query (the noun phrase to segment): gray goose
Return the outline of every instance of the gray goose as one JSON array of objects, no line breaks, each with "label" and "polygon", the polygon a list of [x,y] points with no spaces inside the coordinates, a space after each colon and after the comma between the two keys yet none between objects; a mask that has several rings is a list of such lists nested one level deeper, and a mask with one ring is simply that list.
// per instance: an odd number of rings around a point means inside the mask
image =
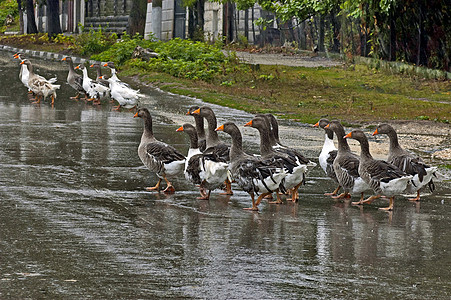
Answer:
[{"label": "gray goose", "polygon": [[[270,144],[276,152],[285,154],[291,156],[289,157],[294,157],[298,165],[306,169],[305,173],[307,173],[309,169],[315,167],[316,163],[313,162],[308,159],[297,150],[286,146],[281,144],[279,138],[278,120],[272,114],[268,113],[263,115],[259,114],[256,116],[263,116],[267,119],[270,124],[271,129],[269,132],[269,138]],[[295,194],[294,198],[292,197],[296,202],[298,199],[298,188],[294,188],[288,191],[292,194]],[[305,174],[304,179],[299,186],[305,182]]]},{"label": "gray goose", "polygon": [[[285,189],[293,189],[291,201],[295,202],[297,198],[297,191],[299,187],[305,180],[305,173],[307,170],[307,166],[298,164],[294,156],[293,156],[275,151],[271,146],[269,141],[270,137],[269,136],[270,126],[268,121],[265,117],[255,117],[245,125],[257,129],[260,134],[260,148],[261,156],[266,159],[271,158],[279,160],[283,163],[284,169],[287,174],[283,184]],[[277,201],[269,202],[278,204],[282,203],[278,192],[277,194]]]},{"label": "gray goose", "polygon": [[[216,117],[213,111],[209,106],[203,106],[190,113],[194,115],[198,115],[202,117],[207,121],[206,144],[206,148],[204,152],[219,158],[221,162],[222,161],[230,161],[229,153],[231,148],[226,144],[221,141],[216,131],[217,123]],[[231,183],[227,179],[225,183],[226,187],[225,195],[232,195]]]},{"label": "gray goose", "polygon": [[324,127],[331,130],[336,134],[338,142],[338,150],[336,158],[334,159],[333,166],[339,184],[343,187],[344,191],[343,193],[337,196],[333,196],[334,199],[350,198],[352,193],[360,193],[361,197],[360,200],[363,200],[363,193],[370,188],[360,175],[359,172],[359,157],[353,153],[351,151],[346,139],[344,138],[345,134],[345,131],[342,125],[337,121],[332,121]]},{"label": "gray goose", "polygon": [[221,162],[215,157],[211,155],[202,153],[199,148],[198,143],[198,138],[196,128],[190,124],[185,124],[177,129],[177,132],[184,132],[189,136],[190,142],[190,147],[186,159],[184,172],[185,174],[185,178],[190,181],[195,185],[199,185],[201,197],[196,198],[202,200],[208,200],[210,197],[211,191],[222,186],[227,178],[228,165],[225,161]]},{"label": "gray goose", "polygon": [[399,144],[396,131],[389,124],[380,124],[373,133],[373,136],[379,134],[387,134],[390,141],[389,151],[387,161],[388,162],[396,166],[408,174],[414,176],[407,188],[406,192],[411,193],[417,193],[417,197],[409,199],[411,201],[420,201],[420,189],[426,185],[428,185],[431,191],[434,191],[435,187],[432,178],[435,174],[437,167],[431,167],[425,164],[421,158],[403,149]]},{"label": "gray goose", "polygon": [[[232,143],[230,149],[230,158],[229,173],[241,188],[251,196],[252,202],[252,207],[244,209],[258,211],[258,206],[264,197],[279,189],[283,179],[285,178],[286,174],[283,170],[283,164],[279,160],[259,158],[245,153],[242,147],[242,136],[238,127],[233,122],[227,122],[217,128],[216,131],[223,131],[230,135],[232,139]],[[260,193],[256,201],[255,195]]]},{"label": "gray goose", "polygon": [[196,106],[191,106],[186,114],[189,115],[193,116],[195,121],[195,127],[197,132],[198,140],[198,145],[201,152],[205,151],[206,147],[206,138],[204,126],[204,118],[202,117],[198,114],[192,114],[195,110],[199,109],[199,106],[194,105]]},{"label": "gray goose", "polygon": [[65,61],[69,63],[69,70],[67,78],[67,82],[71,87],[77,91],[77,95],[74,97],[70,97],[70,99],[79,99],[80,95],[81,94],[85,94],[85,90],[83,88],[83,77],[75,72],[72,59],[71,57],[67,56],[62,59],[62,61]]},{"label": "gray goose", "polygon": [[96,82],[102,84],[102,85],[107,87],[109,86],[109,82],[105,79],[102,77],[101,66],[99,62],[95,62],[89,66],[92,68],[95,68],[96,72]]},{"label": "gray goose", "polygon": [[372,188],[376,195],[372,196],[365,200],[351,203],[357,206],[366,203],[370,203],[375,199],[379,198],[381,195],[389,197],[389,206],[385,208],[378,208],[387,211],[393,210],[394,202],[394,196],[403,192],[406,188],[409,181],[411,180],[412,176],[407,174],[394,165],[382,160],[374,160],[370,153],[368,140],[362,130],[353,130],[344,137],[347,138],[351,138],[356,140],[360,143],[361,149],[359,169],[359,173],[363,180]]},{"label": "gray goose", "polygon": [[175,189],[167,178],[167,177],[171,177],[176,175],[183,171],[185,164],[185,157],[173,147],[163,142],[157,140],[154,136],[152,126],[152,118],[147,108],[140,108],[133,117],[141,117],[144,122],[144,128],[140,144],[138,148],[138,155],[145,166],[150,170],[156,173],[159,179],[155,186],[146,188],[149,191],[159,190],[162,179],[166,181],[167,186],[164,192],[167,193],[171,193],[175,192]]},{"label": "gray goose", "polygon": [[336,196],[341,187],[338,181],[337,177],[333,168],[333,161],[335,160],[338,151],[334,144],[333,139],[334,134],[332,130],[324,128],[331,122],[327,119],[322,118],[318,122],[312,126],[315,127],[319,127],[324,129],[325,133],[325,138],[322,150],[318,158],[319,160],[319,164],[326,174],[329,177],[339,185],[332,193],[325,193],[325,195],[332,196]]}]

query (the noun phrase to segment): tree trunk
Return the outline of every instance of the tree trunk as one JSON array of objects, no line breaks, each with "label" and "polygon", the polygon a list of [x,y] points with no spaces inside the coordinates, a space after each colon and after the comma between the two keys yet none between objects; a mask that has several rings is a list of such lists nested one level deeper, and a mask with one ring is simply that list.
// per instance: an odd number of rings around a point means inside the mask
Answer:
[{"label": "tree trunk", "polygon": [[130,35],[134,35],[137,33],[143,36],[144,34],[146,16],[147,6],[147,1],[145,0],[133,0],[130,12],[129,29],[129,33]]},{"label": "tree trunk", "polygon": [[306,31],[305,27],[306,21],[302,21],[302,22],[299,27],[299,32],[300,48],[304,50],[306,50],[307,46],[306,41]]},{"label": "tree trunk", "polygon": [[34,33],[38,33],[35,17],[34,10],[33,0],[26,0],[26,4],[27,20],[27,33],[30,34]]},{"label": "tree trunk", "polygon": [[48,34],[51,37],[55,36],[58,34],[62,33],[59,16],[59,0],[47,0],[47,20],[48,24],[47,28]]},{"label": "tree trunk", "polygon": [[245,11],[244,20],[245,24],[244,22],[244,34],[248,42],[249,38],[249,23],[248,25],[249,19],[249,11],[247,8]]},{"label": "tree trunk", "polygon": [[325,50],[324,44],[325,36],[325,27],[324,16],[321,15],[319,18],[320,18],[319,22],[319,26],[318,43],[318,49],[320,52],[324,52]]},{"label": "tree trunk", "polygon": [[252,26],[253,40],[253,44],[256,44],[256,40],[255,25],[254,23],[255,19],[254,6],[252,6]]},{"label": "tree trunk", "polygon": [[396,33],[395,20],[396,16],[393,13],[393,9],[392,9],[389,15],[390,21],[390,45],[389,60],[391,61],[395,61],[396,59]]},{"label": "tree trunk", "polygon": [[21,0],[17,0],[19,14],[20,34],[23,34],[24,32],[24,26],[23,13],[22,2]]}]

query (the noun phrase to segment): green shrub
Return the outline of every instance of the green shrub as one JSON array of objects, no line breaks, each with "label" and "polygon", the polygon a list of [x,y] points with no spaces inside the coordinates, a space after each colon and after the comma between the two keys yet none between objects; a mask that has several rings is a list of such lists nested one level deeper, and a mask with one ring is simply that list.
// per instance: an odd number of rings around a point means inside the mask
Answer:
[{"label": "green shrub", "polygon": [[100,26],[95,30],[92,26],[89,31],[90,32],[85,32],[77,36],[76,41],[77,46],[81,48],[80,54],[88,56],[106,51],[108,49],[116,42],[117,36],[116,34],[105,34]]},{"label": "green shrub", "polygon": [[124,34],[121,40],[115,43],[106,50],[101,53],[92,56],[91,58],[95,60],[102,61],[111,61],[119,66],[123,64],[130,59],[134,49],[138,46],[145,48],[152,48],[157,42],[150,40],[143,40],[138,34],[131,38],[128,34]]},{"label": "green shrub", "polygon": [[[225,75],[234,71],[238,68],[237,59],[235,55],[226,56],[219,47],[202,42],[194,42],[190,40],[174,39],[167,42],[148,40],[142,40],[139,36],[132,37],[125,35],[121,41],[114,44],[107,50],[97,55],[93,55],[92,59],[103,61],[112,61],[118,65],[126,64],[136,68],[142,68],[149,71],[163,72],[176,77],[208,81],[219,75]],[[144,48],[149,48],[159,54],[159,57],[150,59],[149,62],[143,62],[139,60],[130,60],[133,51],[138,45]]]},{"label": "green shrub", "polygon": [[16,0],[0,0],[0,31],[3,32],[6,30],[5,21],[8,15],[12,15],[15,19],[14,23],[18,23],[18,6]]}]

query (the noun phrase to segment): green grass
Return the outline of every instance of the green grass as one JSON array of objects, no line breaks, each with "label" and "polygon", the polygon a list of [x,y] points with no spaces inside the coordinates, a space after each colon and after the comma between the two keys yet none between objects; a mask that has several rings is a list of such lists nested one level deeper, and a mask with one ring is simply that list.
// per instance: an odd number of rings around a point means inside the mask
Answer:
[{"label": "green grass", "polygon": [[[208,102],[245,110],[253,113],[262,112],[272,112],[284,117],[308,123],[313,123],[323,116],[348,122],[349,124],[367,122],[401,119],[405,120],[424,119],[434,120],[448,123],[451,112],[451,81],[426,80],[408,76],[387,74],[382,71],[375,71],[363,65],[353,65],[349,67],[319,68],[310,68],[275,66],[261,66],[258,71],[251,69],[217,78],[212,82],[194,81],[177,78],[164,74],[152,72],[144,72],[142,80],[150,82],[164,90],[179,94],[197,97]],[[125,74],[132,75],[143,74],[139,69],[125,66]],[[234,83],[230,85],[220,85],[225,81]]]}]

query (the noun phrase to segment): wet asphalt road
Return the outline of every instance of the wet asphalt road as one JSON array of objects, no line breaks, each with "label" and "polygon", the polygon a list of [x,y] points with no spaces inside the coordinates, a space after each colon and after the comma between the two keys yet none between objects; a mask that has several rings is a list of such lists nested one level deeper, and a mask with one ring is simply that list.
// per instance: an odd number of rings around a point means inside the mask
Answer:
[{"label": "wet asphalt road", "polygon": [[[31,60],[38,66],[37,72],[48,77],[56,74],[62,86],[53,109],[47,101],[39,106],[31,104],[18,77],[18,66],[8,53],[0,53],[0,299],[126,299],[186,298],[223,299],[366,299],[370,298],[449,299],[451,295],[451,204],[451,189],[447,182],[438,182],[435,194],[425,194],[420,203],[410,203],[402,196],[397,198],[394,212],[389,214],[376,210],[386,205],[384,199],[362,209],[345,202],[335,202],[322,194],[335,188],[318,166],[309,173],[307,183],[301,190],[299,203],[279,205],[261,204],[259,213],[244,211],[250,204],[250,197],[236,188],[234,196],[222,196],[216,190],[209,201],[195,200],[199,193],[181,176],[173,181],[178,192],[172,195],[145,192],[143,188],[154,184],[156,177],[143,167],[137,155],[137,149],[142,131],[142,121],[128,111],[112,112],[110,103],[99,107],[67,99],[75,94],[65,82],[66,66],[62,63]],[[147,96],[142,103],[152,111],[156,136],[186,153],[188,144],[185,135],[174,131],[185,122],[192,122],[192,118],[184,115],[188,107],[199,100],[161,93],[145,87],[140,88]],[[305,125],[283,122],[285,143],[296,145],[310,158],[315,160],[321,149],[324,134]],[[239,111],[213,106],[220,123],[228,119],[244,125],[251,116]],[[245,138],[245,148],[252,152],[258,151],[256,131],[242,127]]]}]

